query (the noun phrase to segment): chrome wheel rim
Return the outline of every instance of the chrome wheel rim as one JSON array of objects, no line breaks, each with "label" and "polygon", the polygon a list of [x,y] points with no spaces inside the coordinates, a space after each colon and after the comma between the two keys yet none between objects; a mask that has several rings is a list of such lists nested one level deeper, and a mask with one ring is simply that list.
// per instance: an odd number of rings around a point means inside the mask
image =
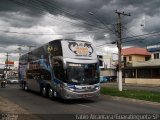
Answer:
[{"label": "chrome wheel rim", "polygon": [[46,94],[46,89],[44,87],[42,90],[42,95],[45,96]]},{"label": "chrome wheel rim", "polygon": [[52,98],[53,96],[53,91],[50,87],[49,92],[49,97]]},{"label": "chrome wheel rim", "polygon": [[57,97],[57,94],[54,90],[54,97]]},{"label": "chrome wheel rim", "polygon": [[28,89],[27,85],[24,85],[24,89],[27,90],[28,90]]}]

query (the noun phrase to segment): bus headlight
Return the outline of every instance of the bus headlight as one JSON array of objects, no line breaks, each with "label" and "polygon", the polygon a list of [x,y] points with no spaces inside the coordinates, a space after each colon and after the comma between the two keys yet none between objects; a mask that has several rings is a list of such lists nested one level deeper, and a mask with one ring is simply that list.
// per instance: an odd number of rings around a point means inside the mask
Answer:
[{"label": "bus headlight", "polygon": [[68,88],[70,87],[66,88],[71,91],[75,91],[74,90],[73,88]]},{"label": "bus headlight", "polygon": [[70,85],[72,86],[67,85],[67,83],[63,83],[63,88],[70,91],[74,91],[74,85]]},{"label": "bus headlight", "polygon": [[100,89],[100,84],[96,84],[98,85],[95,85],[95,88],[96,90]]},{"label": "bus headlight", "polygon": [[95,87],[96,91],[97,90],[101,88],[98,86]]},{"label": "bus headlight", "polygon": [[70,91],[74,91],[74,89],[69,87],[65,87],[63,88]]}]

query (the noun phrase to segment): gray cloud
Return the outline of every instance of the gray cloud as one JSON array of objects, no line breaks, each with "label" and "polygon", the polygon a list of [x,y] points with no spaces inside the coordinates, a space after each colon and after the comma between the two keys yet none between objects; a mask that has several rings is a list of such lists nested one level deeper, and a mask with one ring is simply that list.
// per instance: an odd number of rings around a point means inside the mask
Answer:
[{"label": "gray cloud", "polygon": [[[21,32],[40,33],[38,32],[45,33],[53,33],[57,34],[62,33],[92,30],[96,30],[98,32],[86,32],[79,34],[66,34],[58,36],[60,38],[76,38],[82,36],[82,38],[89,36],[93,36],[93,41],[101,42],[106,43],[117,40],[116,35],[106,28],[106,30],[99,30],[96,29],[101,29],[105,27],[104,25],[111,25],[110,29],[115,30],[113,24],[117,23],[117,15],[115,14],[115,10],[123,11],[131,13],[131,17],[122,17],[122,21],[128,29],[122,32],[125,32],[124,36],[133,36],[132,34],[128,34],[128,30],[135,34],[142,34],[154,31],[160,31],[159,21],[160,15],[159,16],[160,10],[159,8],[160,4],[159,0],[150,1],[152,0],[44,0],[1,0],[0,9],[0,30]],[[58,37],[54,36],[35,36],[19,34],[9,34],[0,32],[1,37],[0,38],[0,44],[1,50],[5,52],[6,49],[2,50],[6,46],[10,46],[20,44],[36,44],[37,46],[54,39]],[[130,45],[135,46],[146,46],[145,41],[155,43],[158,41],[158,36],[153,37],[146,40],[134,40],[134,38],[132,42],[125,43],[124,46]],[[146,23],[144,28],[139,27],[141,23],[142,16],[146,16],[145,23]],[[89,15],[89,11],[95,14],[93,15]],[[104,34],[110,33],[106,38]],[[134,28],[135,29],[129,29]]]}]

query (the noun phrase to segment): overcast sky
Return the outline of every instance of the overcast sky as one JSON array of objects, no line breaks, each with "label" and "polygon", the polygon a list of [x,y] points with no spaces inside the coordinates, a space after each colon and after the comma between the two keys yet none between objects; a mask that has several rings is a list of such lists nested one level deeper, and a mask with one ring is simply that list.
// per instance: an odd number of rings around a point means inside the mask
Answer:
[{"label": "overcast sky", "polygon": [[[122,38],[129,38],[127,39],[123,39],[122,42],[123,47],[130,46],[140,46],[145,47],[152,44],[157,44],[159,40],[160,35],[154,34],[150,34],[151,33],[160,31],[159,19],[160,19],[160,0],[1,0],[0,7],[0,59],[2,62],[6,58],[5,53],[7,52],[12,53],[9,59],[17,60],[18,54],[12,54],[18,51],[17,48],[21,45],[27,45],[40,46],[52,40],[62,38],[67,38],[84,40],[93,42],[95,46],[103,45],[106,44],[107,48],[104,49],[108,51],[117,46],[109,43],[117,40],[117,33],[115,33],[116,29],[117,17],[115,10],[131,14],[131,16],[121,16],[122,26]],[[131,36],[142,35],[144,34],[149,34],[144,36],[136,37]],[[27,47],[23,46],[22,48],[24,51],[28,49]],[[93,15],[88,14],[93,12]]]}]

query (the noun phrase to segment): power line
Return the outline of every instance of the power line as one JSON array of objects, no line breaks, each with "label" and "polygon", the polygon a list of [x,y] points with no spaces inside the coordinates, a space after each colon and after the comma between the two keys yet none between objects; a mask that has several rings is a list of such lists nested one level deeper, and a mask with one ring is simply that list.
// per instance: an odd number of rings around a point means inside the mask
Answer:
[{"label": "power line", "polygon": [[[37,2],[41,4],[41,6],[48,8],[52,8],[53,10],[53,8],[57,10],[62,11],[62,13],[65,13],[70,15],[74,17],[75,18],[76,17],[80,18],[84,18],[86,21],[90,22],[89,19],[81,15],[76,13],[76,14],[73,15],[72,13],[74,13],[68,10],[64,10],[56,7],[56,3],[55,1],[49,2],[51,1],[46,2],[42,1],[33,1],[31,2],[37,3]],[[100,23],[102,23],[105,27],[106,28],[114,34],[116,33],[113,33],[113,29],[112,31],[108,26],[110,25],[106,25],[104,22],[100,21]],[[92,24],[86,23],[84,23],[90,25]],[[54,2],[55,4],[53,4]]]},{"label": "power line", "polygon": [[[142,36],[149,35],[147,36],[142,39],[134,39],[123,41],[122,42],[122,43],[133,42],[136,40],[146,40],[144,39],[148,38],[160,35],[160,32],[150,32],[152,33],[143,34],[129,37],[122,38],[122,40],[129,39],[127,38],[132,38]],[[114,42],[118,40],[115,40],[115,41],[103,44],[98,46],[98,47],[107,45],[108,44],[114,44],[118,42]]]},{"label": "power line", "polygon": [[[130,28],[130,30],[129,31],[127,27],[123,26],[123,27],[126,31],[127,35],[129,33],[133,36],[137,36],[137,34],[133,33]],[[137,38],[142,39],[142,38],[138,36]],[[130,37],[129,35],[128,37]]]},{"label": "power line", "polygon": [[[36,12],[39,12],[39,14],[45,15],[43,14],[47,11],[44,11],[45,9],[41,7],[45,7],[44,6],[47,7],[48,8],[48,5],[50,5],[50,9],[51,8],[53,8],[63,12],[64,13],[70,14],[70,15],[74,16],[75,19],[75,15],[72,15],[70,11],[68,11],[54,7],[55,6],[51,6],[50,4],[45,5],[46,3],[47,2],[37,1],[28,1],[31,3],[32,2],[32,4],[28,4],[24,3],[14,0],[11,1],[11,0],[10,1],[20,6],[23,6],[29,8],[30,5],[30,7],[33,6],[31,7],[38,9],[36,10],[40,10]],[[109,32],[110,30],[112,33],[110,34],[114,34],[116,33],[113,33],[113,31],[111,31],[111,29],[108,28],[109,25],[105,25],[105,27],[102,27],[96,26],[87,22],[82,22],[85,24],[90,26],[95,27],[98,29],[106,29],[106,27]],[[72,24],[76,25],[78,24],[71,21],[65,20],[63,20],[59,19],[54,17],[54,19],[57,19],[64,22],[64,21],[69,22]],[[43,3],[43,5],[42,4],[38,6],[36,6],[36,3]],[[76,14],[76,16],[80,16],[81,18],[85,18],[81,16],[82,15]],[[48,17],[53,18],[53,16],[51,13],[52,16],[48,16],[47,14]],[[52,9],[49,10],[54,11]],[[62,14],[61,16],[63,16]],[[86,21],[86,18],[85,19]]]},{"label": "power line", "polygon": [[[32,7],[38,10],[37,12],[42,15],[45,15],[43,14],[47,15],[45,13],[47,12],[45,11],[44,10],[44,9],[32,4],[28,4],[24,3],[14,0],[9,0],[12,2],[22,7],[23,5],[23,7],[27,7],[28,8]],[[59,19],[56,17],[55,16],[54,19],[57,19],[64,22],[64,21],[67,22],[71,23],[72,24],[77,25],[77,23],[70,21],[64,19],[64,20]],[[104,29],[104,28],[97,26],[92,25],[94,24],[86,23],[87,22],[83,23],[86,24],[90,26],[102,29]],[[53,18],[53,17],[53,16],[51,13],[52,16],[48,16],[47,14],[48,17]],[[63,16],[62,14],[61,16]],[[30,6],[31,7],[29,7],[29,6]]]},{"label": "power line", "polygon": [[[21,34],[36,35],[59,35],[70,34],[81,33],[87,32],[89,31],[84,31],[80,32],[82,31],[78,32],[68,33],[57,34],[53,34],[47,33],[48,34],[38,33],[26,33],[14,32],[6,31],[2,31],[0,32],[12,33]],[[52,8],[52,7],[58,10],[64,12],[62,13],[66,13],[71,15],[73,14],[69,11],[61,9],[54,7],[55,5],[52,3],[54,6],[50,5],[51,4],[48,4],[52,2],[47,3],[43,1],[44,2],[40,1],[30,1],[33,3],[33,2],[37,2],[44,3],[43,5],[43,7],[45,3],[46,4],[45,7],[51,6],[48,8]],[[40,8],[34,4],[29,4],[30,8],[31,6],[31,5],[35,7],[35,8],[39,10],[39,13],[44,14],[45,10],[44,12],[44,8],[42,11],[42,8]],[[18,1],[14,0],[9,0],[15,3],[16,1],[16,5],[18,2],[20,6],[22,6],[29,7],[25,5],[27,4],[26,3],[22,3]],[[140,35],[135,36],[137,35],[133,36],[124,38],[121,39],[130,39],[136,37],[145,36],[143,35],[138,36]],[[133,41],[135,40],[131,40],[129,41],[125,41],[121,43],[124,43]],[[83,16],[77,15],[78,16],[82,17]],[[109,44],[113,44],[111,43],[106,43]],[[52,9],[49,10],[54,11]],[[70,21],[69,21],[67,22],[72,22]],[[103,27],[102,29],[104,29]]]},{"label": "power line", "polygon": [[[134,36],[134,37],[141,36],[150,35],[148,36],[147,36],[142,39],[134,39],[125,41],[122,43],[131,42],[137,40],[145,40],[147,38],[160,35],[160,32],[153,32],[155,33],[151,32],[153,33],[149,33],[141,35]],[[133,38],[133,36],[131,37],[127,37],[129,38]],[[122,39],[126,39],[128,38],[124,38]]]},{"label": "power line", "polygon": [[115,34],[113,30],[110,28],[108,27],[110,26],[108,26],[100,19],[95,15],[93,14],[95,13],[89,12],[89,14],[94,16],[96,19],[97,20],[102,24],[110,31],[111,31],[111,33]]},{"label": "power line", "polygon": [[[45,12],[44,9],[43,9],[39,7],[34,5],[33,7],[33,4],[28,4],[24,3],[14,0],[9,0],[14,3],[15,3],[15,4],[20,6],[23,7],[29,8],[32,7],[38,10],[39,11],[35,11],[42,15],[46,15],[46,10]],[[77,24],[71,21],[65,20],[64,19],[63,22],[65,21],[68,22],[72,24]],[[49,16],[47,15],[49,17],[53,19],[53,18],[53,16]],[[61,21],[63,20],[61,20],[59,19],[57,19]],[[58,18],[54,18],[55,19],[56,19]],[[27,6],[26,7],[26,5],[27,5]]]},{"label": "power line", "polygon": [[112,42],[107,43],[96,46],[97,47],[101,47],[105,46],[109,44],[112,44]]},{"label": "power line", "polygon": [[152,34],[160,33],[160,32],[152,32],[148,33],[139,35],[133,36],[122,38],[123,39],[130,39],[131,38],[144,36]]},{"label": "power line", "polygon": [[[55,10],[62,11],[62,13],[64,13],[68,14],[72,16],[74,16],[74,19],[77,15],[78,18],[85,18],[85,20],[89,20],[89,19],[81,15],[76,13],[77,14],[71,14],[74,13],[68,10],[64,10],[56,7],[56,2],[55,1],[49,2],[51,1],[46,2],[42,1],[31,1],[35,3],[40,3],[41,5],[42,6],[48,8],[52,8],[53,9],[54,7]],[[54,5],[54,3],[55,3],[55,4]]]},{"label": "power line", "polygon": [[152,43],[145,45],[147,46],[156,45],[160,44],[160,42],[155,42],[154,44]]},{"label": "power line", "polygon": [[[48,9],[49,11],[48,7],[49,8],[53,8],[51,9],[50,9],[53,13],[54,11],[52,9],[57,10],[62,12],[63,13],[70,14],[68,15],[74,16],[75,19],[75,16],[80,16],[78,17],[84,18],[84,16],[82,16],[78,14],[77,13],[73,15],[72,12],[58,8],[57,8],[55,4],[53,4],[53,1],[55,3],[53,0],[52,3],[49,1],[48,2],[40,1],[32,1],[30,2],[35,3],[36,6],[36,4],[39,5],[39,3],[41,7],[44,7]],[[44,8],[43,10],[45,10]],[[85,18],[85,19],[86,19],[87,18]],[[88,23],[87,22],[87,24],[88,24]]]},{"label": "power line", "polygon": [[97,30],[91,31],[81,31],[77,32],[63,33],[54,34],[52,33],[31,33],[27,32],[29,33],[25,32],[18,32],[5,30],[0,30],[2,32],[6,33],[19,34],[32,35],[61,35],[70,34],[74,34],[79,33],[77,34],[85,33],[89,32],[88,33],[96,32],[94,33],[99,32]]}]

